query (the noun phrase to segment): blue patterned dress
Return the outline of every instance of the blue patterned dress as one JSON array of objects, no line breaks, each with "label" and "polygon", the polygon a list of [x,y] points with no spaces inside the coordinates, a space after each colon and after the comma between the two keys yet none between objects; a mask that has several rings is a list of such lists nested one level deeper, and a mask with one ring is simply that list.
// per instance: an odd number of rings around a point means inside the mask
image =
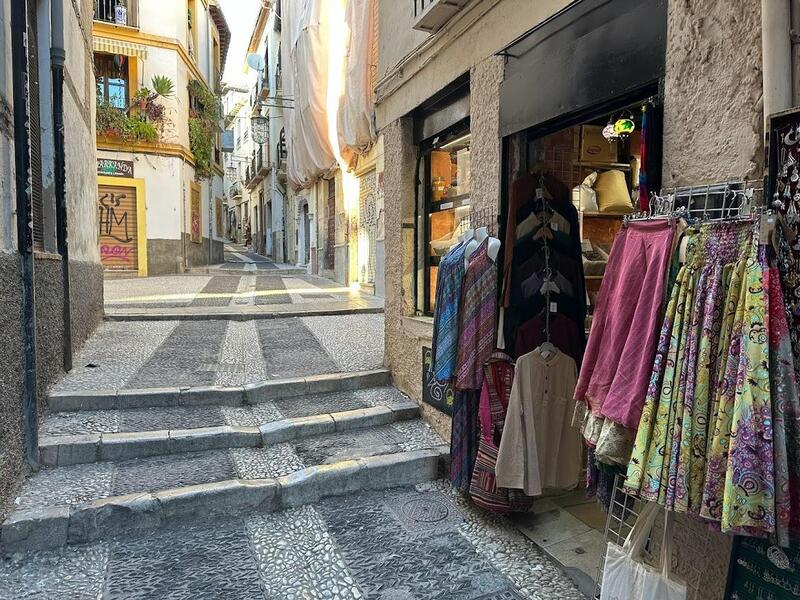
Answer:
[{"label": "blue patterned dress", "polygon": [[433,345],[432,352],[433,361],[432,365],[434,377],[437,381],[444,382],[450,381],[454,377],[458,348],[460,315],[459,314],[461,295],[465,271],[465,255],[466,244],[459,242],[441,259],[437,278],[436,301],[434,317]]}]

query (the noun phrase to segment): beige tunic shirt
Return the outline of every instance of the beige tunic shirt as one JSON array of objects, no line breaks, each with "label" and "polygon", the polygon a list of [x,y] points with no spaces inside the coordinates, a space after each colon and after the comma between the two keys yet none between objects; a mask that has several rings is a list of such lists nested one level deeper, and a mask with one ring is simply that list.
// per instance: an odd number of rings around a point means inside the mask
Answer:
[{"label": "beige tunic shirt", "polygon": [[547,360],[536,350],[517,358],[514,379],[495,469],[498,487],[524,490],[525,494],[532,496],[540,495],[546,488],[573,489],[578,485],[582,466],[582,446],[580,433],[570,425],[574,409],[573,397],[577,379],[577,371],[574,359],[560,351]]}]

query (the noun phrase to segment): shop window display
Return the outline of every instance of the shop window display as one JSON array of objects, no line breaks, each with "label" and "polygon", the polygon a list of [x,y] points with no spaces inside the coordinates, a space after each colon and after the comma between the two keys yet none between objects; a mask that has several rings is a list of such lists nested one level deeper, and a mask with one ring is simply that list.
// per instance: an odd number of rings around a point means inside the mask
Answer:
[{"label": "shop window display", "polygon": [[434,142],[425,158],[426,176],[426,214],[425,259],[426,301],[425,312],[430,313],[434,311],[437,279],[440,261],[458,241],[460,236],[469,228],[470,214],[470,150],[471,136],[468,131],[462,129],[454,133]]}]

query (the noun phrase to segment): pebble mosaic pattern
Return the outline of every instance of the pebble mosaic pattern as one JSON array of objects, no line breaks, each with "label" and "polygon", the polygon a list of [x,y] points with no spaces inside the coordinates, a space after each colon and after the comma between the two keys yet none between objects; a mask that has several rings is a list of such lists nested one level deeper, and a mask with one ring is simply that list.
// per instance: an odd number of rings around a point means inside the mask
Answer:
[{"label": "pebble mosaic pattern", "polygon": [[[296,397],[249,406],[234,407],[230,406],[166,407],[137,409],[46,413],[40,431],[40,435],[49,436],[168,430],[223,426],[224,425],[254,427],[286,418],[292,418],[379,406],[395,407],[414,404],[411,400],[395,388],[386,386],[352,391]],[[401,429],[407,425],[403,423],[396,423]]]},{"label": "pebble mosaic pattern", "polygon": [[267,276],[257,278],[256,287],[256,292],[270,292],[266,294],[256,294],[255,299],[255,305],[289,304],[293,301],[290,296],[286,291],[286,286],[282,277]]},{"label": "pebble mosaic pattern", "polygon": [[298,455],[307,465],[329,464],[360,457],[431,448],[443,444],[443,441],[422,419],[349,432],[337,433],[296,441],[295,448]]},{"label": "pebble mosaic pattern", "polygon": [[348,571],[334,540],[330,536],[322,519],[313,507],[307,506],[275,514],[247,518],[247,528],[259,563],[261,576],[268,598],[295,600],[322,600],[326,599],[347,600],[358,600],[364,598],[355,581]]},{"label": "pebble mosaic pattern", "polygon": [[171,600],[232,599],[263,598],[257,566],[252,557],[245,528],[240,520],[214,527],[186,527],[179,530],[162,532],[142,539],[115,543],[112,549],[103,598],[125,600],[152,600],[166,598]]},{"label": "pebble mosaic pattern", "polygon": [[116,462],[104,462],[45,469],[27,480],[23,486],[20,508],[54,505],[74,505],[106,497],[141,492],[147,492],[238,478],[255,479],[278,477],[295,472],[307,466],[332,463],[341,460],[435,447],[444,443],[433,430],[421,420],[414,420],[379,427],[332,434],[259,448],[234,448],[139,458]]},{"label": "pebble mosaic pattern", "polygon": [[264,448],[235,448],[229,450],[236,467],[239,478],[246,479],[259,479],[280,477],[298,471],[306,466],[298,456],[291,444],[287,443],[281,443]]},{"label": "pebble mosaic pattern", "polygon": [[139,492],[146,492],[232,479],[238,477],[235,466],[228,450],[198,452],[138,459],[115,463],[115,474],[112,495],[121,495]]},{"label": "pebble mosaic pattern", "polygon": [[151,356],[147,363],[126,384],[126,388],[141,388],[169,386],[190,387],[188,386],[212,385],[215,381],[221,346],[225,337],[228,322],[220,320],[201,322],[181,322]]},{"label": "pebble mosaic pattern", "polygon": [[[40,428],[40,436],[57,435],[77,435],[87,433],[115,433],[120,431],[119,422],[119,410],[104,410],[102,411],[84,411],[49,413],[45,415]],[[148,414],[152,413],[152,409],[147,409]]]},{"label": "pebble mosaic pattern", "polygon": [[119,389],[146,364],[153,354],[167,339],[178,325],[177,321],[140,323],[132,322],[102,323],[87,341],[84,347],[74,359],[74,368],[53,390],[60,391],[78,391],[112,389]]},{"label": "pebble mosaic pattern", "polygon": [[383,363],[383,315],[369,315],[293,318],[242,322],[218,320],[199,322],[193,321],[115,322],[102,324],[75,360],[76,366],[53,391],[111,390],[150,387],[205,385],[235,386],[271,379],[344,371],[379,369]]},{"label": "pebble mosaic pattern", "polygon": [[4,560],[0,558],[0,600],[96,600],[102,596],[102,589],[109,556],[108,543],[98,543],[91,545],[66,547],[53,551],[40,553],[23,557],[12,557]]},{"label": "pebble mosaic pattern", "polygon": [[[202,306],[228,306],[232,295],[237,291],[240,280],[240,276],[226,276],[220,275],[212,277],[197,297],[193,299],[189,306],[195,307]],[[217,298],[216,295],[222,295]]]},{"label": "pebble mosaic pattern", "polygon": [[526,538],[505,518],[481,510],[473,505],[461,494],[445,481],[435,481],[416,486],[417,490],[424,492],[437,492],[448,498],[459,510],[464,518],[459,528],[460,532],[475,548],[477,553],[489,561],[515,584],[523,597],[539,600],[548,600],[553,597],[562,600],[584,600],[585,598],[575,585],[545,554],[541,549]]},{"label": "pebble mosaic pattern", "polygon": [[18,509],[52,506],[76,505],[93,500],[107,498],[111,493],[114,475],[114,465],[110,463],[99,463],[96,464],[77,465],[65,468],[53,468],[43,469],[30,477],[23,483],[19,498]]},{"label": "pebble mosaic pattern", "polygon": [[[324,500],[319,506],[319,510],[337,543],[349,568],[367,598],[399,598],[451,600],[470,600],[511,588],[511,582],[475,551],[474,547],[454,528],[427,532],[423,529],[421,535],[409,534],[396,515],[386,504],[387,494],[363,494],[353,498]],[[415,515],[427,518],[422,510]],[[427,500],[422,493],[418,501]]]},{"label": "pebble mosaic pattern", "polygon": [[[104,301],[107,306],[124,307],[173,307],[187,306],[192,302],[193,296],[201,292],[211,280],[211,276],[197,275],[192,276],[176,275],[169,276],[158,276],[142,278],[106,279],[104,283]],[[186,298],[165,300],[152,300],[136,303],[123,300],[135,298],[159,296],[166,293],[173,295],[185,295]]]},{"label": "pebble mosaic pattern", "polygon": [[30,554],[0,561],[0,600],[92,600],[104,598],[144,600],[183,599],[350,600],[584,600],[574,586],[534,544],[522,536],[504,519],[493,517],[473,507],[444,480],[414,487],[325,499],[317,505],[239,519],[194,523],[142,536]]},{"label": "pebble mosaic pattern", "polygon": [[325,350],[336,362],[339,369],[343,371],[360,371],[383,367],[384,351],[384,317],[380,314],[364,314],[362,315],[347,315],[308,317],[302,317],[302,322],[311,330]]},{"label": "pebble mosaic pattern", "polygon": [[257,321],[256,323],[267,379],[283,378],[340,371],[335,362],[301,320],[296,318]]},{"label": "pebble mosaic pattern", "polygon": [[214,385],[225,386],[236,386],[266,380],[266,372],[262,360],[262,355],[259,338],[254,321],[230,321],[228,325],[215,378]]}]

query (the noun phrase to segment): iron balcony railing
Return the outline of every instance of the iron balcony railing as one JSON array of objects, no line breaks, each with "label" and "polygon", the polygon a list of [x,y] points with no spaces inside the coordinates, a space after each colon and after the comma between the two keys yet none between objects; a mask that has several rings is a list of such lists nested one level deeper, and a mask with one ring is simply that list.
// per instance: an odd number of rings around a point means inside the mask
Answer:
[{"label": "iron balcony railing", "polygon": [[138,28],[138,0],[94,0],[94,20],[101,22],[124,26],[134,27]]},{"label": "iron balcony railing", "polygon": [[236,181],[230,186],[229,191],[229,197],[233,198],[241,195],[241,186],[240,182]]}]

